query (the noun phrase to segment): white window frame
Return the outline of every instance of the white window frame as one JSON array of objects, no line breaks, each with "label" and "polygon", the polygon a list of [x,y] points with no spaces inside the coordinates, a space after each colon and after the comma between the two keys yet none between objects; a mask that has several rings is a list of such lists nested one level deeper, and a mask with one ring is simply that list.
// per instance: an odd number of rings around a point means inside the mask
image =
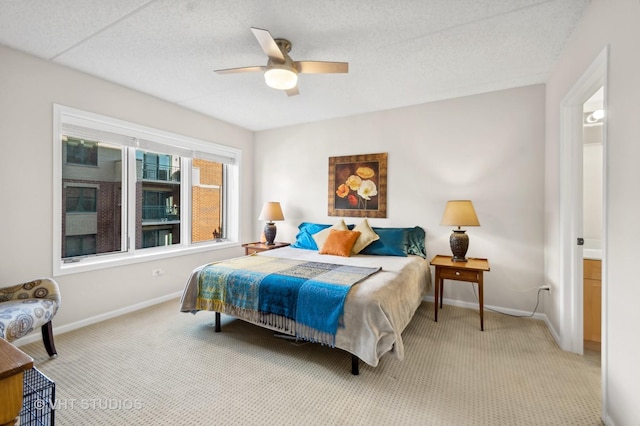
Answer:
[{"label": "white window frame", "polygon": [[[57,276],[90,271],[112,267],[238,246],[239,242],[239,221],[240,181],[242,162],[242,150],[128,122],[61,105],[53,104],[53,275]],[[181,166],[181,200],[186,200],[181,207],[181,242],[170,246],[136,249],[134,243],[127,244],[127,239],[135,241],[135,235],[129,235],[126,224],[135,223],[135,206],[129,203],[127,211],[122,211],[123,227],[123,243],[127,250],[120,252],[81,258],[76,262],[63,262],[62,255],[62,144],[63,126],[74,125],[98,131],[104,131],[143,141],[139,148],[146,149],[153,148],[182,153]],[[224,189],[226,199],[224,217],[226,224],[226,240],[222,242],[211,241],[191,243],[191,158],[199,158],[214,161],[231,163],[226,165],[226,179]],[[127,161],[128,168],[123,167],[123,197],[127,197],[126,192],[131,188],[128,176],[136,176],[135,161]],[[122,148],[127,156],[128,148],[123,142]]]}]

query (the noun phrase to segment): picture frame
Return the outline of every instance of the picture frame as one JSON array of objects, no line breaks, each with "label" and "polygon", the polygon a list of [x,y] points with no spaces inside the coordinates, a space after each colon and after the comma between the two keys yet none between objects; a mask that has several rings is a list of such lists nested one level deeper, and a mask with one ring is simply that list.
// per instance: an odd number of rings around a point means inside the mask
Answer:
[{"label": "picture frame", "polygon": [[379,218],[387,218],[387,153],[376,153],[347,156],[329,157],[328,166],[328,216]]}]

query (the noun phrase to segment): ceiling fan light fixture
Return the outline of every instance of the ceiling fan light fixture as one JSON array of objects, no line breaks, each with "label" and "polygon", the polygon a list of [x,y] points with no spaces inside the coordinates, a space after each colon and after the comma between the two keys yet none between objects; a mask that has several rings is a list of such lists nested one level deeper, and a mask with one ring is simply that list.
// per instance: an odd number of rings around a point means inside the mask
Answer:
[{"label": "ceiling fan light fixture", "polygon": [[289,97],[298,95],[298,74],[319,74],[348,73],[349,66],[348,62],[304,61],[293,61],[288,54],[291,49],[291,42],[285,39],[279,38],[274,39],[268,30],[252,27],[250,27],[262,50],[269,58],[266,66],[253,66],[213,70],[217,73],[224,74],[241,73],[259,71],[263,71],[265,82],[269,87],[282,91]]},{"label": "ceiling fan light fixture", "polygon": [[274,67],[267,70],[264,75],[266,84],[271,87],[275,89],[282,90],[288,90],[294,88],[297,84],[298,76],[296,71],[287,67]]}]

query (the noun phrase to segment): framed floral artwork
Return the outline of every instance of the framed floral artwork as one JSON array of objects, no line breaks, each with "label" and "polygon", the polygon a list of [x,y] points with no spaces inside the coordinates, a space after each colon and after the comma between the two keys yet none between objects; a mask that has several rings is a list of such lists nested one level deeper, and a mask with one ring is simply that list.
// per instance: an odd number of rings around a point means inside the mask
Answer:
[{"label": "framed floral artwork", "polygon": [[387,163],[387,153],[379,153],[377,154],[370,154],[335,157],[329,157],[328,212],[329,216],[340,216],[378,218],[386,218]]}]

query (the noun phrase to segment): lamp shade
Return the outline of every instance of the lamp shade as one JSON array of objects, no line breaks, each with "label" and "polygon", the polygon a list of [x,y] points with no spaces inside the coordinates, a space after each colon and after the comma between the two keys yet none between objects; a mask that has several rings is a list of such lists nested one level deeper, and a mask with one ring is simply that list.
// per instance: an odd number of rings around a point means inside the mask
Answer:
[{"label": "lamp shade", "polygon": [[441,225],[468,226],[480,226],[477,216],[472,203],[470,200],[451,200],[453,201],[448,201],[442,218]]},{"label": "lamp shade", "polygon": [[270,222],[284,220],[283,213],[279,202],[266,202],[263,206],[262,210],[259,217],[259,220],[265,220]]}]

